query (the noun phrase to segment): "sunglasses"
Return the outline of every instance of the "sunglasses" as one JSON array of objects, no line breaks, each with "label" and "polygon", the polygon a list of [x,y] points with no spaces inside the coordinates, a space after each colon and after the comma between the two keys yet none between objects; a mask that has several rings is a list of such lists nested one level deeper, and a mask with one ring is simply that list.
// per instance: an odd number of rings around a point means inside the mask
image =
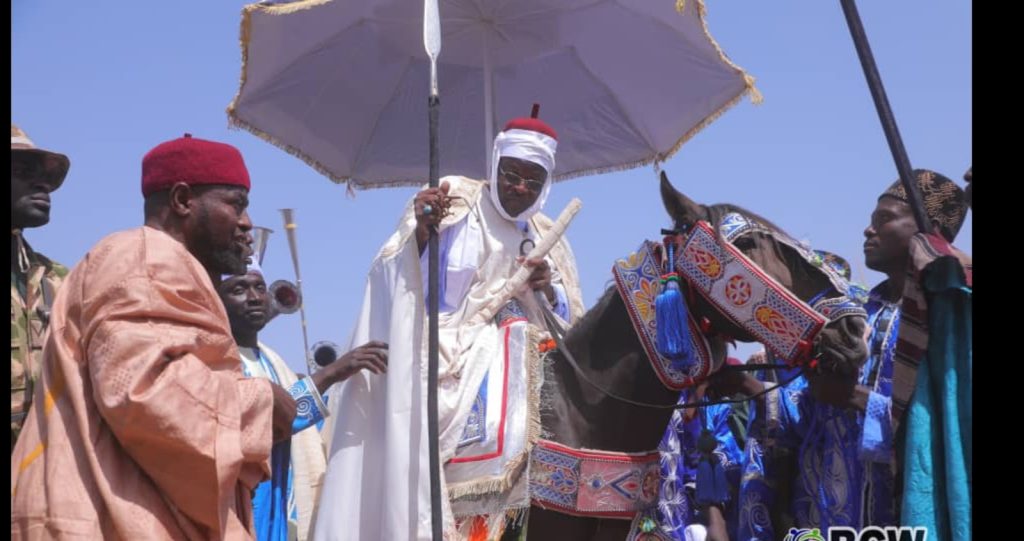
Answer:
[{"label": "sunglasses", "polygon": [[544,186],[545,182],[534,179],[523,178],[523,177],[513,172],[508,171],[499,168],[499,172],[510,185],[515,186],[525,185],[526,188],[533,192],[539,192]]}]

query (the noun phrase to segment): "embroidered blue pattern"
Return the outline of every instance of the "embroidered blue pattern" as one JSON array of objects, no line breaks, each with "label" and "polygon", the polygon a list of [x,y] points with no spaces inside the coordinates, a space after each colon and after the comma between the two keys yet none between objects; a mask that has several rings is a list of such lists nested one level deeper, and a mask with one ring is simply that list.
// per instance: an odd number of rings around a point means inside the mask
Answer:
[{"label": "embroidered blue pattern", "polygon": [[485,376],[482,382],[477,395],[474,401],[460,440],[456,447],[460,448],[475,443],[486,440],[486,417],[487,395],[489,376],[489,371]]},{"label": "embroidered blue pattern", "polygon": [[551,451],[537,445],[531,452],[531,458],[529,488],[532,499],[553,504],[567,508],[573,508],[576,503],[576,497],[578,490],[580,460],[568,455]]},{"label": "embroidered blue pattern", "polygon": [[495,315],[494,320],[499,326],[508,320],[520,318],[526,319],[526,314],[517,299],[513,299],[499,310],[497,314]]},{"label": "embroidered blue pattern", "polygon": [[297,408],[297,412],[296,417],[293,423],[293,433],[299,432],[317,424],[325,418],[325,412],[321,409],[322,399],[319,402],[313,394],[317,392],[312,382],[309,378],[302,378],[295,383],[289,390],[292,397],[296,402]]},{"label": "embroidered blue pattern", "polygon": [[772,477],[773,458],[757,445],[774,437],[772,450],[797,449],[799,473],[794,481],[792,507],[797,527],[818,527],[824,529],[834,526],[859,528],[869,525],[884,527],[897,524],[894,490],[895,476],[890,462],[892,438],[890,416],[893,358],[899,318],[897,306],[883,302],[877,293],[884,285],[872,290],[871,301],[865,306],[871,328],[869,357],[861,372],[860,383],[873,389],[866,414],[819,403],[813,399],[802,377],[792,390],[766,395],[765,406],[768,419],[751,419],[750,440],[756,443],[748,451],[741,497],[740,538],[772,538],[772,528],[759,505],[770,506],[775,498],[774,488],[765,480]]},{"label": "embroidered blue pattern", "polygon": [[691,313],[688,322],[690,326],[691,349],[698,358],[688,372],[684,372],[675,367],[671,361],[660,354],[655,346],[657,331],[655,300],[660,290],[660,269],[653,251],[655,245],[650,242],[644,242],[637,251],[626,258],[617,261],[612,270],[618,292],[625,304],[635,331],[658,377],[667,388],[677,390],[690,386],[694,378],[706,375],[712,370],[712,358],[706,341]]}]

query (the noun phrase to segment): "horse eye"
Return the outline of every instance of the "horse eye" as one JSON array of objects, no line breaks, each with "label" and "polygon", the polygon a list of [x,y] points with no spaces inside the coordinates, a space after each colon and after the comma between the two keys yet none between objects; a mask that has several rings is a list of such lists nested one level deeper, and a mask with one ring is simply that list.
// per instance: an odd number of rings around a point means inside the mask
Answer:
[{"label": "horse eye", "polygon": [[750,249],[754,247],[754,242],[752,238],[748,237],[740,237],[733,242],[734,246],[742,250]]}]

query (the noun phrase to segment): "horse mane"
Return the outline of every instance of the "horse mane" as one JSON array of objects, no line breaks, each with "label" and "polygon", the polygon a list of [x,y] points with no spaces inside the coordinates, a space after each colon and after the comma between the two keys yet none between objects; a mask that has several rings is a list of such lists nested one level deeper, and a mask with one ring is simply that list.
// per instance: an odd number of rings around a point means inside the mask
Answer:
[{"label": "horse mane", "polygon": [[588,336],[595,331],[598,323],[607,310],[609,306],[615,299],[618,295],[618,291],[613,282],[605,291],[592,307],[585,312],[569,329],[565,337],[566,343],[574,341],[574,338],[581,335]]},{"label": "horse mane", "polygon": [[759,265],[773,257],[784,262],[792,275],[793,283],[823,279],[814,267],[802,257],[793,249],[778,240],[777,235],[792,238],[785,230],[770,220],[752,211],[740,206],[727,203],[721,203],[706,206],[709,222],[713,224],[716,236],[722,241],[721,231],[717,226],[727,214],[734,213],[739,213],[747,219],[773,231],[775,235],[758,235],[753,247],[742,250]]},{"label": "horse mane", "polygon": [[[791,236],[786,231],[770,220],[741,206],[727,203],[720,203],[706,206],[709,222],[712,226],[719,241],[724,241],[719,225],[724,217],[731,213],[737,213],[749,220],[772,230],[778,234],[788,237]],[[773,256],[789,264],[790,259],[784,250],[784,246],[773,236],[768,236],[768,249],[759,242],[748,255],[759,264],[764,260]]]},{"label": "horse mane", "polygon": [[718,230],[717,226],[725,216],[731,213],[738,213],[750,220],[761,224],[785,236],[791,236],[785,230],[770,220],[752,211],[740,206],[728,203],[719,203],[706,206],[710,223]]}]

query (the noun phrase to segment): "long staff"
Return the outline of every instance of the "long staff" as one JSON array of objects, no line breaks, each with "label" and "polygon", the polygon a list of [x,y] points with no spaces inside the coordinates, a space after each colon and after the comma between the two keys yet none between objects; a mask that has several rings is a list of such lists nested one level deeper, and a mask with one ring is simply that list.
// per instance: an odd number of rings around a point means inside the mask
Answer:
[{"label": "long staff", "polygon": [[[427,405],[431,495],[432,541],[443,541],[442,528],[439,443],[437,388],[438,384],[439,344],[438,314],[439,310],[439,242],[437,228],[433,226],[429,227],[428,247],[428,376]],[[430,91],[428,101],[429,135],[429,186],[436,189],[439,185],[438,124],[439,100],[437,76],[437,61],[441,48],[441,35],[437,0],[424,0],[424,45],[430,60]]]}]

